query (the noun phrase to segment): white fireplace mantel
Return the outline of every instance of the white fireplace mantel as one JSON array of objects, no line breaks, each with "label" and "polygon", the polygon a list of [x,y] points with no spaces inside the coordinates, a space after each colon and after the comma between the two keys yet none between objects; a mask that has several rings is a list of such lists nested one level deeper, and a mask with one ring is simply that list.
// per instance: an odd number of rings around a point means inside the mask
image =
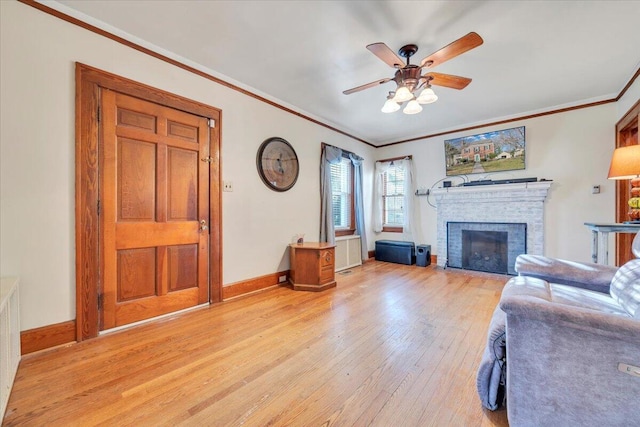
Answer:
[{"label": "white fireplace mantel", "polygon": [[447,264],[447,222],[484,222],[507,223],[527,223],[527,253],[534,254],[543,254],[544,240],[544,202],[553,181],[540,181],[520,183],[470,186],[445,188],[430,190],[434,197],[437,209],[437,265],[445,268]]}]

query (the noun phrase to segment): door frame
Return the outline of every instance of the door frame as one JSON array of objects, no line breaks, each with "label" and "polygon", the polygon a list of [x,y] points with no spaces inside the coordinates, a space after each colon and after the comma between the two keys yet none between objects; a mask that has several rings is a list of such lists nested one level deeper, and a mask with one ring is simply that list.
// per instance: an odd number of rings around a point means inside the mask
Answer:
[{"label": "door frame", "polygon": [[[615,131],[615,148],[618,148],[634,144],[639,144],[638,137],[638,130],[640,123],[640,100],[638,100],[616,124]],[[616,180],[616,209],[615,218],[617,223],[621,223],[628,220],[628,201],[630,197],[630,180]],[[631,250],[634,234],[624,233],[615,233],[616,237],[616,265],[621,266],[634,257]]]},{"label": "door frame", "polygon": [[99,332],[99,315],[98,302],[101,264],[99,218],[99,135],[99,98],[101,88],[110,89],[124,94],[214,120],[214,126],[210,128],[210,169],[209,180],[210,202],[209,223],[210,227],[209,262],[209,304],[222,301],[222,263],[221,166],[220,155],[222,110],[76,62],[75,71],[76,76],[75,155],[75,164],[76,200],[75,207],[76,275],[76,341],[97,337]]}]

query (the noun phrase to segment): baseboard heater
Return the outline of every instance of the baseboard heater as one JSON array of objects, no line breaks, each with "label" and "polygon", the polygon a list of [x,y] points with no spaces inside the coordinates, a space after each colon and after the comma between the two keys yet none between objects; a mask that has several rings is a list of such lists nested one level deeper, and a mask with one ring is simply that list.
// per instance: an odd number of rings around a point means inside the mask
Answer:
[{"label": "baseboard heater", "polygon": [[414,242],[387,240],[378,240],[375,244],[375,259],[381,261],[403,264],[410,265],[414,264],[416,259],[415,252],[415,246]]},{"label": "baseboard heater", "polygon": [[0,424],[4,416],[11,391],[21,357],[20,337],[19,314],[18,278],[5,277],[0,280]]}]

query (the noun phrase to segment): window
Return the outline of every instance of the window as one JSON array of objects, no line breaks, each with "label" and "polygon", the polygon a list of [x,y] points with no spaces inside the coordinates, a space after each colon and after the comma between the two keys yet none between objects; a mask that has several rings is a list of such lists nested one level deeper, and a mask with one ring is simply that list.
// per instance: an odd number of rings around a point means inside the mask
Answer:
[{"label": "window", "polygon": [[404,205],[405,183],[405,175],[404,170],[391,165],[383,175],[383,231],[389,231],[402,232],[404,220]]},{"label": "window", "polygon": [[331,182],[332,190],[333,218],[336,235],[342,235],[351,234],[355,231],[353,201],[353,166],[350,159],[343,157],[339,163],[331,164]]}]

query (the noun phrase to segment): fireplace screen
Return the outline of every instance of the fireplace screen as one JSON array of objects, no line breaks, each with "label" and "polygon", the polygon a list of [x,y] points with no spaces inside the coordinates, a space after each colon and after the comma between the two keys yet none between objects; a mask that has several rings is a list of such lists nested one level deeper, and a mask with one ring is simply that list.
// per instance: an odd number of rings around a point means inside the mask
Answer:
[{"label": "fireplace screen", "polygon": [[447,243],[448,263],[449,267],[503,274],[516,274],[514,267],[516,257],[520,254],[526,253],[526,223],[484,223],[450,222],[447,225]]},{"label": "fireplace screen", "polygon": [[506,274],[508,273],[507,264],[508,260],[507,243],[508,232],[492,231],[482,231],[462,230],[462,268],[466,269]]}]

